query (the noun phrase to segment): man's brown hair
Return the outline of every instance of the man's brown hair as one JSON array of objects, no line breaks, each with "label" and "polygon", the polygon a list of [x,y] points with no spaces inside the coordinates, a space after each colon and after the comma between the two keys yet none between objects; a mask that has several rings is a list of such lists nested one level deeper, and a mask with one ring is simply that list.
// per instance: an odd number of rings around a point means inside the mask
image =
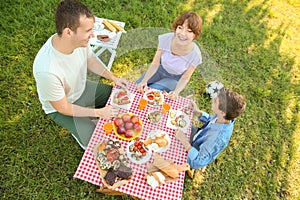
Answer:
[{"label": "man's brown hair", "polygon": [[225,113],[226,114],[224,118],[227,120],[231,120],[239,116],[244,112],[246,107],[246,103],[243,96],[231,90],[227,89],[225,87],[220,90],[218,95],[219,99],[219,109]]},{"label": "man's brown hair", "polygon": [[94,17],[91,11],[83,4],[76,0],[65,0],[60,2],[56,10],[55,15],[55,21],[57,34],[60,36],[65,28],[69,28],[73,31],[76,32],[77,29],[80,25],[80,16],[82,15],[88,17],[86,18],[90,18]]},{"label": "man's brown hair", "polygon": [[185,21],[186,20],[187,20],[188,28],[190,28],[195,35],[195,39],[201,34],[202,30],[202,18],[196,13],[192,11],[188,11],[183,13],[176,19],[177,20],[173,23],[172,27],[174,31],[175,31],[180,24],[181,27]]}]

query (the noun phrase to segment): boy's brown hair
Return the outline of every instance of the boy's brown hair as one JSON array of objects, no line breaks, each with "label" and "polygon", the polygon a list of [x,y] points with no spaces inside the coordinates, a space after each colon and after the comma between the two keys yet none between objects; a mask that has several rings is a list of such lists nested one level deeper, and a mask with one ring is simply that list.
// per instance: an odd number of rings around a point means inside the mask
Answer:
[{"label": "boy's brown hair", "polygon": [[175,31],[180,24],[181,27],[185,21],[186,20],[187,20],[188,26],[193,32],[195,34],[195,38],[194,39],[198,38],[202,31],[202,18],[196,13],[192,11],[189,11],[182,13],[176,20],[173,24],[172,27],[174,31]]},{"label": "boy's brown hair", "polygon": [[239,116],[244,112],[246,107],[246,103],[243,96],[231,90],[227,89],[225,87],[220,90],[218,95],[219,101],[219,109],[225,113],[225,117],[223,117],[227,120],[231,120]]},{"label": "boy's brown hair", "polygon": [[91,11],[83,4],[76,0],[63,0],[65,1],[61,1],[56,9],[55,16],[55,21],[57,34],[60,36],[65,28],[69,28],[73,31],[76,32],[78,27],[80,26],[80,16],[82,15],[88,17],[86,18],[90,18],[94,17]]}]

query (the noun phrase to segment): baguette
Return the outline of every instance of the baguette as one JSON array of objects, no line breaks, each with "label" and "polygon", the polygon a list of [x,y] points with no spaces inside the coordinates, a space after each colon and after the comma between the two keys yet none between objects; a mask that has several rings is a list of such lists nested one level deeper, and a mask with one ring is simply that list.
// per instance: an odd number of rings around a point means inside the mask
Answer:
[{"label": "baguette", "polygon": [[106,20],[104,19],[102,22],[108,30],[112,32],[116,32],[117,30],[113,25]]},{"label": "baguette", "polygon": [[109,21],[109,22],[112,26],[116,28],[116,30],[122,32],[126,32],[123,28],[114,22],[113,21]]},{"label": "baguette", "polygon": [[179,174],[179,172],[175,167],[174,165],[169,165],[169,166],[162,168],[160,168],[160,170],[170,177],[174,179],[177,178],[178,178]]}]

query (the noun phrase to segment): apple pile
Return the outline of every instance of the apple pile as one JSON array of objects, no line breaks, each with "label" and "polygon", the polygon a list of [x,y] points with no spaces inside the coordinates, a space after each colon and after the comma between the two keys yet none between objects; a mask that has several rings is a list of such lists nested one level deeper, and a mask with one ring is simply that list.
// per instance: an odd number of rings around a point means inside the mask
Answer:
[{"label": "apple pile", "polygon": [[134,115],[130,115],[129,113],[126,113],[114,119],[114,124],[117,128],[117,132],[119,135],[123,135],[127,138],[131,138],[137,133],[141,132],[142,130],[142,124],[141,124],[138,116]]}]

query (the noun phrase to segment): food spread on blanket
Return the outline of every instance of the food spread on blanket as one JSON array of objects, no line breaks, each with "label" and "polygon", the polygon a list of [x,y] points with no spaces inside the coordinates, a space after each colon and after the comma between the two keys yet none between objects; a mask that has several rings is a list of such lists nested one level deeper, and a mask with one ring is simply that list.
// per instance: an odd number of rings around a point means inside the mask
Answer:
[{"label": "food spread on blanket", "polygon": [[100,175],[104,180],[104,184],[109,187],[116,186],[127,183],[130,178],[131,178],[132,174],[132,169],[131,169],[126,157],[125,153],[120,142],[115,140],[107,140],[109,141],[102,142],[102,143],[95,146],[94,151],[94,155],[96,159],[96,163],[99,169]]},{"label": "food spread on blanket", "polygon": [[190,168],[189,164],[185,163],[183,164],[177,165],[171,160],[166,160],[161,156],[155,152],[154,157],[154,162],[152,163],[147,163],[147,174],[145,175],[146,183],[154,189],[162,184],[174,181],[178,178],[180,172],[182,172],[190,169]]},{"label": "food spread on blanket", "polygon": [[184,112],[181,110],[170,110],[168,116],[167,122],[166,123],[166,127],[174,129],[178,129],[178,128],[184,132],[187,133],[189,126],[190,122],[189,115],[188,115]]},{"label": "food spread on blanket", "polygon": [[151,157],[151,152],[148,148],[148,147],[144,145],[144,141],[139,138],[134,139],[136,140],[130,142],[127,147],[126,150],[127,155],[130,161],[136,164],[142,164],[148,162]]},{"label": "food spread on blanket", "polygon": [[129,104],[131,101],[127,92],[128,91],[122,90],[117,90],[113,96],[113,103],[118,104],[116,105],[120,105]]},{"label": "food spread on blanket", "polygon": [[153,90],[151,89],[147,91],[144,94],[144,98],[148,101],[148,105],[153,106],[160,106],[162,105],[164,101],[164,97],[161,91],[157,90]]},{"label": "food spread on blanket", "polygon": [[148,120],[153,123],[157,123],[160,122],[161,118],[162,118],[161,116],[161,112],[158,110],[151,110],[153,111],[149,111],[147,115]]},{"label": "food spread on blanket", "polygon": [[142,132],[143,127],[142,122],[138,116],[134,114],[130,113],[123,113],[114,119],[113,128],[115,135],[121,139],[129,141],[135,139],[135,138],[140,136]]},{"label": "food spread on blanket", "polygon": [[171,141],[170,137],[168,135],[165,131],[159,130],[152,130],[148,135],[146,141],[145,139],[144,143],[146,147],[149,146],[153,151],[154,152],[159,152],[161,153],[167,151],[170,145]]}]

